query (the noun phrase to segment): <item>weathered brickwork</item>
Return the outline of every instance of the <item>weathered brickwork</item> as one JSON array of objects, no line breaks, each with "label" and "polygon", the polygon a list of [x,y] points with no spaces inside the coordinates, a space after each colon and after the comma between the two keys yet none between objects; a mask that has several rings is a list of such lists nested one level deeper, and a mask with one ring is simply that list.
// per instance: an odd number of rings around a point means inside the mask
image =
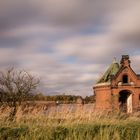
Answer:
[{"label": "weathered brickwork", "polygon": [[117,62],[115,62],[112,66],[107,72],[101,79],[93,88],[94,89],[94,93],[96,96],[96,102],[95,109],[102,110],[108,110],[114,109],[129,113],[131,113],[140,109],[140,76],[135,73],[131,67],[130,64],[129,56],[127,55],[123,55],[121,60],[120,65],[116,73],[114,73],[112,72]]}]

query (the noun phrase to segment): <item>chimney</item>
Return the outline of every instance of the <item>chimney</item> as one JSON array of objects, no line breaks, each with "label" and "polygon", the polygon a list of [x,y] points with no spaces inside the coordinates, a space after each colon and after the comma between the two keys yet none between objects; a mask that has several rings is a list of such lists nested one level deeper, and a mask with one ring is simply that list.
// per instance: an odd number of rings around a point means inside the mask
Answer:
[{"label": "chimney", "polygon": [[122,58],[120,62],[121,66],[125,67],[126,66],[130,66],[130,62],[131,63],[129,59],[129,55],[122,55]]}]

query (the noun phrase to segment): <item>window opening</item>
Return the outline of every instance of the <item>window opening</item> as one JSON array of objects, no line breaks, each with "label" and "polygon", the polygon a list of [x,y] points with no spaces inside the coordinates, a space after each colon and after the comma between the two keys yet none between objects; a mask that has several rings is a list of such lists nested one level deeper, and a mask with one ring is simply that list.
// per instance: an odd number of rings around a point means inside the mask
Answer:
[{"label": "window opening", "polygon": [[127,75],[123,75],[123,83],[128,83],[128,76]]}]

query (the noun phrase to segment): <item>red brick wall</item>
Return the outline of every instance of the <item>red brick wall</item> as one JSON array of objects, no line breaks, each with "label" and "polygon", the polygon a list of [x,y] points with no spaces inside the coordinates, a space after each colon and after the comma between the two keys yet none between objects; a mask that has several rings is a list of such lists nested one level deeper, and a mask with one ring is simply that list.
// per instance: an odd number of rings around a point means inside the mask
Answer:
[{"label": "red brick wall", "polygon": [[106,109],[110,109],[111,105],[110,107],[111,97],[111,89],[108,85],[107,87],[101,87],[97,88],[99,87],[95,88],[96,100],[95,108],[98,109],[104,109],[102,110]]},{"label": "red brick wall", "polygon": [[[140,81],[137,77],[135,73],[131,68],[129,64],[130,64],[130,62],[129,60],[122,60],[121,62],[122,66],[119,71],[114,78],[113,80],[112,78],[111,85],[109,86],[102,86],[104,85],[98,86],[96,85],[94,88],[94,92],[96,96],[96,103],[95,108],[98,109],[113,109],[111,108],[119,109],[119,93],[124,90],[129,91],[132,95],[132,103],[133,111],[138,110],[136,109],[140,108],[140,102],[139,98],[140,92]],[[123,75],[128,75],[128,83],[124,84],[125,83],[122,83],[121,84]],[[124,63],[122,62],[124,61]]]}]

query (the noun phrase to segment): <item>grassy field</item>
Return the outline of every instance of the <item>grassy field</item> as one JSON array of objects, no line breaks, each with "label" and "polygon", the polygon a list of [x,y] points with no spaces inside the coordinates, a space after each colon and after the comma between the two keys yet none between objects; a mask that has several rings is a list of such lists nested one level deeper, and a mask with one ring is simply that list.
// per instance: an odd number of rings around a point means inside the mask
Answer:
[{"label": "grassy field", "polygon": [[0,140],[140,140],[140,115],[139,113],[131,114],[132,115],[124,114],[115,114],[111,112],[110,113],[89,111],[87,113],[81,106],[77,111],[73,112],[69,112],[67,108],[63,109],[63,111],[57,112],[53,107],[47,114],[41,115],[40,112],[35,114],[28,114],[25,116],[20,117],[17,121],[13,122],[8,121],[6,118],[1,118],[0,121]]}]

